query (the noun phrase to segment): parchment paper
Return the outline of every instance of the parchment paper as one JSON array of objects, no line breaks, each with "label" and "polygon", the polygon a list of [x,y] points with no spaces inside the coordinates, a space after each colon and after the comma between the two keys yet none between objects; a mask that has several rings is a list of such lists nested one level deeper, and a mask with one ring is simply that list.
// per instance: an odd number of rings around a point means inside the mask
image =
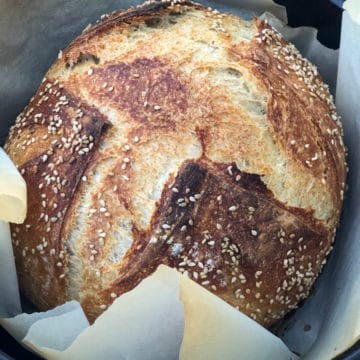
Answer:
[{"label": "parchment paper", "polygon": [[[356,39],[360,39],[360,32],[349,16],[345,15],[344,26],[348,31],[343,30],[340,61],[340,74],[338,78],[337,102],[338,108],[344,120],[345,140],[349,148],[349,190],[342,223],[333,252],[324,272],[316,283],[315,291],[311,298],[288,320],[278,327],[278,333],[290,349],[310,359],[327,359],[343,351],[355,341],[360,335],[359,322],[360,315],[356,305],[360,302],[359,271],[358,258],[360,254],[360,247],[358,242],[360,217],[358,186],[359,172],[358,136],[360,132],[359,106],[357,97],[360,92],[358,69],[360,63]],[[0,0],[0,95],[3,100],[0,104],[0,113],[2,123],[0,135],[4,138],[9,126],[35,91],[48,67],[56,57],[59,50],[63,48],[89,23],[99,17],[102,13],[140,3],[140,1],[109,1],[93,2],[89,0],[46,1],[42,0],[23,1]],[[323,77],[335,94],[337,58],[337,52],[323,48],[315,39],[316,31],[312,29],[287,29],[276,19],[269,17],[270,21],[287,37],[296,44],[300,51],[318,66]],[[260,15],[259,10],[270,10],[283,20],[287,20],[283,9],[269,0],[255,1],[235,1],[226,0],[217,2],[201,1],[204,5],[249,17],[254,14]],[[54,353],[67,347],[75,338],[81,326],[68,332],[73,334],[72,339],[66,338],[63,344],[53,344]],[[45,347],[35,330],[35,335],[27,336],[26,343],[34,348],[34,342],[41,353]],[[5,294],[0,293],[0,310],[9,311]],[[103,346],[92,348],[94,356],[101,357]],[[67,306],[54,311],[63,311],[65,319],[71,311]],[[181,305],[174,313],[175,320],[181,318]],[[304,331],[304,325],[310,325],[310,331]],[[1,268],[4,263],[0,263],[0,274],[7,270]],[[171,349],[176,352],[176,345]],[[269,354],[264,359],[273,357]],[[355,42],[353,46],[345,45]],[[61,321],[58,315],[56,322]],[[175,329],[178,323],[174,321]]]}]

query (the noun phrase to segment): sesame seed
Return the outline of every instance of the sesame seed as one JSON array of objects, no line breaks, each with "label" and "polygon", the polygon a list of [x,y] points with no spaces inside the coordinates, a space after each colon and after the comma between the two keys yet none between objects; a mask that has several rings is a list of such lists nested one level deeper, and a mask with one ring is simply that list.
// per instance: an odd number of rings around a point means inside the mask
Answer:
[{"label": "sesame seed", "polygon": [[258,235],[256,234],[258,234],[256,230],[252,229],[251,231],[251,235],[256,236]]},{"label": "sesame seed", "polygon": [[116,298],[117,297],[116,293],[112,293],[110,294],[111,298]]},{"label": "sesame seed", "polygon": [[228,210],[232,212],[237,210],[238,208],[238,207],[234,205],[230,207],[229,208]]},{"label": "sesame seed", "polygon": [[156,237],[152,237],[149,242],[150,244],[154,244],[157,243],[158,239]]}]

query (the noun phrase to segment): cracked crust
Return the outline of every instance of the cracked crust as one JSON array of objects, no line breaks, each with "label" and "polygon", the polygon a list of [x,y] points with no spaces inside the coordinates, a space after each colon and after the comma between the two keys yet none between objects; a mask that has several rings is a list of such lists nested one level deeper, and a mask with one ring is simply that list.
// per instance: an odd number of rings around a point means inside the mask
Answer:
[{"label": "cracked crust", "polygon": [[53,307],[69,299],[79,299],[91,322],[117,297],[134,287],[161,263],[174,267],[263,325],[270,325],[306,297],[330,250],[341,208],[345,181],[345,159],[341,127],[330,95],[314,67],[300,56],[297,50],[266,24],[256,19],[248,22],[234,16],[222,14],[185,1],[146,4],[142,7],[112,13],[84,32],[60,54],[34,97],[12,127],[5,149],[21,170],[29,187],[29,214],[24,225],[11,227],[21,289],[29,299],[41,309]]}]

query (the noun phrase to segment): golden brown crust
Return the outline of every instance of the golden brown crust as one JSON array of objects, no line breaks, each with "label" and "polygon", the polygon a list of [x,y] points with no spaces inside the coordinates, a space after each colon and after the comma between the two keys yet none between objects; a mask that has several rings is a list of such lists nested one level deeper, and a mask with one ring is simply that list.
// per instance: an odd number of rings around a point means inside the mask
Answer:
[{"label": "golden brown crust", "polygon": [[[37,305],[41,308],[51,308],[62,302],[66,301],[66,284],[67,252],[65,240],[62,236],[62,229],[71,215],[68,210],[83,174],[91,158],[102,133],[108,125],[99,112],[95,109],[82,104],[59,85],[44,80],[33,100],[31,108],[26,110],[25,114],[32,109],[29,116],[24,115],[19,121],[21,133],[27,130],[37,136],[42,133],[38,128],[47,128],[48,133],[36,139],[36,147],[27,146],[22,150],[24,162],[19,164],[19,169],[23,175],[30,190],[28,194],[28,213],[25,224],[21,226],[13,226],[14,250],[19,278],[20,287],[29,299],[36,299]],[[9,139],[15,136],[13,131]],[[40,288],[42,296],[38,297]],[[32,157],[30,161],[28,151]],[[11,148],[8,153],[12,154]]]},{"label": "golden brown crust", "polygon": [[[46,79],[11,131],[5,148],[23,173],[30,189],[29,215],[24,226],[13,227],[15,249],[22,290],[39,308],[47,308],[72,298],[80,300],[90,320],[94,320],[116,297],[131,289],[163,263],[176,268],[264,325],[269,325],[290,310],[307,295],[329,252],[341,209],[345,180],[345,159],[341,128],[330,96],[315,68],[300,56],[297,50],[266,24],[258,20],[247,22],[233,16],[221,14],[184,1],[177,4],[162,2],[111,14],[87,30],[68,47],[48,72]],[[55,202],[58,208],[48,210]]]}]

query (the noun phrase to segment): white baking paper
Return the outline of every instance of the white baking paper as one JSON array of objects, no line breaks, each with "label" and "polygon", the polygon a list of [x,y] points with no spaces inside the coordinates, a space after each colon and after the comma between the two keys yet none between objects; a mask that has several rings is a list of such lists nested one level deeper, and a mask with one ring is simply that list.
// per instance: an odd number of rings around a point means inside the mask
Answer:
[{"label": "white baking paper", "polygon": [[[83,312],[79,303],[75,301],[72,301],[46,312],[37,312],[30,314],[23,313],[11,318],[4,318],[0,320],[1,325],[15,338],[20,342],[22,341],[26,344],[29,338],[40,348],[45,345],[55,350],[60,351],[67,349],[78,335],[89,326],[89,322]],[[29,344],[31,345],[31,340]]]},{"label": "white baking paper", "polygon": [[2,148],[0,148],[0,219],[15,223],[22,223],[25,219],[26,215],[27,203],[26,184],[16,168]]},{"label": "white baking paper", "polygon": [[346,9],[348,14],[351,16],[352,20],[358,24],[360,24],[360,2],[357,0],[346,0],[343,6],[344,6],[344,9]]},{"label": "white baking paper", "polygon": [[[99,317],[94,325],[90,327],[78,303],[70,302],[50,312],[27,315],[23,314],[14,319],[6,320],[5,327],[11,331],[15,327],[22,328],[21,334],[13,334],[21,338],[28,347],[47,359],[59,359],[96,360],[100,358],[106,359],[167,360],[176,360],[178,356],[183,334],[184,323],[183,306],[179,299],[178,276],[174,270],[165,269],[144,280],[132,291],[125,294],[116,300],[109,310]],[[41,321],[34,321],[40,317]]]},{"label": "white baking paper", "polygon": [[180,298],[184,305],[185,309],[185,328],[184,337],[180,352],[180,360],[196,359],[197,360],[216,360],[220,359],[233,360],[245,359],[248,360],[271,359],[283,360],[298,359],[296,355],[290,352],[283,342],[250,318],[235,309],[193,281],[181,275],[180,280]]},{"label": "white baking paper", "polygon": [[0,272],[1,276],[0,285],[0,318],[17,315],[21,312],[20,300],[18,286],[13,253],[10,234],[10,228],[8,223],[0,219]]},{"label": "white baking paper", "polygon": [[[360,249],[356,241],[359,237],[360,209],[357,200],[359,196],[357,187],[359,156],[358,145],[360,121],[356,116],[359,102],[357,97],[360,92],[358,72],[360,62],[355,50],[359,50],[356,40],[360,38],[360,33],[350,18],[345,16],[343,24],[351,29],[343,33],[340,60],[340,72],[337,96],[337,104],[344,121],[345,141],[349,148],[349,190],[342,225],[329,262],[316,284],[313,294],[298,311],[277,327],[276,332],[293,351],[308,359],[328,359],[342,352],[354,343],[359,337],[359,312],[356,305],[360,302],[359,287],[359,268],[357,259],[360,255]],[[0,102],[0,113],[4,115],[0,137],[4,138],[9,125],[34,93],[45,72],[57,55],[58,51],[66,46],[88,23],[93,21],[103,13],[119,8],[126,8],[141,1],[110,1],[92,2],[88,0],[68,0],[60,2],[53,0],[44,0],[20,1],[21,6],[16,6],[12,0],[0,0],[0,96],[6,101]],[[64,315],[60,315],[43,320],[38,325],[34,323],[26,337],[26,344],[45,356],[51,358],[63,357],[61,350],[70,345],[65,351],[72,351],[80,343],[90,346],[91,352],[86,354],[95,358],[104,358],[104,342],[110,341],[109,349],[115,351],[116,355],[107,353],[108,358],[121,358],[117,352],[121,350],[117,330],[106,337],[107,321],[116,325],[122,325],[115,320],[118,315],[118,308],[112,313],[113,307],[109,308],[99,320],[76,338],[77,327],[70,331],[72,338],[66,337],[60,345],[57,333],[53,339],[39,337],[39,331],[46,332],[43,326],[49,321],[60,323],[69,315],[67,305],[54,311],[64,311]],[[337,59],[338,52],[326,49],[315,40],[316,31],[312,29],[287,29],[276,19],[268,17],[278,30],[293,41],[304,55],[311,59],[319,68],[324,79],[335,93]],[[236,13],[248,17],[253,14],[260,15],[259,9],[275,11],[277,16],[285,20],[284,9],[268,0],[256,1],[238,1],[225,0],[216,2],[198,1],[206,5],[224,11]],[[151,322],[145,325],[139,317],[140,331],[157,319],[164,320],[161,312],[152,314],[154,318],[146,319]],[[256,337],[257,350],[263,346],[267,332],[263,328]],[[96,328],[99,323],[101,331],[101,345],[94,337],[86,338],[91,333],[97,334]],[[349,47],[345,46],[349,33],[353,34],[351,41],[355,41],[355,46]],[[0,309],[6,310],[6,297],[0,294]],[[136,307],[136,303],[143,300],[129,293],[132,300],[129,305]],[[153,344],[147,343],[148,347],[143,353],[154,351]],[[279,358],[268,352],[264,359]],[[347,71],[350,77],[342,78],[342,69]],[[126,300],[125,295],[117,300],[115,304]],[[9,270],[3,268],[0,262],[0,274]],[[77,353],[71,353],[71,358],[80,358]],[[246,348],[243,354],[250,354],[252,349]],[[133,334],[123,329],[124,336]],[[171,288],[174,284],[164,281],[162,285],[168,284]],[[277,338],[274,343],[282,344]],[[69,324],[64,322],[65,330]],[[177,350],[175,345],[170,351]],[[185,320],[186,318],[186,299],[185,304]],[[174,304],[180,304],[177,299]],[[187,321],[185,328],[190,325]],[[185,329],[184,340],[187,334]],[[51,350],[45,348],[51,346]]]},{"label": "white baking paper", "polygon": [[106,359],[164,360],[181,359],[216,360],[222,357],[227,360],[236,359],[257,360],[273,358],[279,360],[296,360],[297,356],[291,353],[280,339],[197,284],[167,266],[159,266],[156,272],[144,280],[133,290],[118,298],[110,308],[90,327],[78,304],[73,301],[46,313],[22,314],[12,319],[3,320],[2,324],[10,333],[38,354],[48,359],[60,360],[75,359],[79,360]]},{"label": "white baking paper", "polygon": [[6,316],[13,316],[21,312],[20,300],[16,274],[15,264],[12,247],[10,232],[9,221],[20,223],[24,221],[26,214],[27,201],[26,194],[26,185],[24,180],[16,168],[2,148],[0,148],[0,272],[1,276],[0,287],[0,299],[1,303],[0,310],[0,318]]}]

